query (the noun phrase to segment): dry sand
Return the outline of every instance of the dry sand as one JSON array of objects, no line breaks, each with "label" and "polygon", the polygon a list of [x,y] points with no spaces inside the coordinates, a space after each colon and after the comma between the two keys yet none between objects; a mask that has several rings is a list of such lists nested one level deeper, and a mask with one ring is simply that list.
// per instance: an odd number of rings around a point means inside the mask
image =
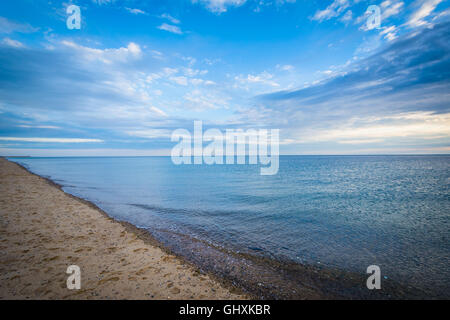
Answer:
[{"label": "dry sand", "polygon": [[[143,232],[130,226],[107,217],[104,213],[79,199],[69,195],[39,176],[30,173],[16,164],[0,158],[0,299],[240,299],[247,298],[231,288],[229,290],[216,280],[207,275],[201,273],[192,266],[147,241]],[[81,290],[69,290],[66,285],[67,277],[66,270],[69,265],[78,265],[81,269]]]}]

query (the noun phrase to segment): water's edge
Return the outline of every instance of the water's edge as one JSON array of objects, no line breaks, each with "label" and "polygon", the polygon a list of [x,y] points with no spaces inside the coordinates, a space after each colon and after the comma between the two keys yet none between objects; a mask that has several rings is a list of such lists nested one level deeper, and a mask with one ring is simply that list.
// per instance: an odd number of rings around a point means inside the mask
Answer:
[{"label": "water's edge", "polygon": [[399,299],[446,299],[447,297],[408,286],[404,286],[389,279],[383,279],[383,285],[381,290],[368,290],[366,286],[367,275],[332,268],[279,261],[265,257],[231,251],[224,248],[215,247],[208,243],[185,235],[163,230],[151,230],[136,226],[128,222],[113,218],[105,211],[92,202],[74,195],[63,190],[63,186],[46,177],[33,172],[24,165],[4,158],[9,162],[13,163],[30,173],[43,179],[52,186],[57,188],[74,199],[98,211],[106,218],[119,223],[146,243],[160,248],[164,251],[178,257],[182,262],[190,265],[218,281],[232,292],[245,294],[251,299]]}]

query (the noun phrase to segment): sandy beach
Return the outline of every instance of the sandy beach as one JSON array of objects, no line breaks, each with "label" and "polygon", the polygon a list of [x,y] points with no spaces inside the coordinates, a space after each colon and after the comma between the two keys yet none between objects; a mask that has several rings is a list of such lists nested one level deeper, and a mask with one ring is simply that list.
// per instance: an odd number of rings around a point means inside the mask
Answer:
[{"label": "sandy beach", "polygon": [[[18,165],[0,157],[0,299],[242,299],[246,297],[232,287],[228,288],[210,276],[199,272],[195,267],[168,253],[152,243],[150,238],[146,239],[144,232],[125,223],[115,221],[88,203],[67,194],[45,179],[30,173]],[[81,271],[81,290],[68,290],[66,283],[68,276],[65,271],[69,265],[78,265]]]}]

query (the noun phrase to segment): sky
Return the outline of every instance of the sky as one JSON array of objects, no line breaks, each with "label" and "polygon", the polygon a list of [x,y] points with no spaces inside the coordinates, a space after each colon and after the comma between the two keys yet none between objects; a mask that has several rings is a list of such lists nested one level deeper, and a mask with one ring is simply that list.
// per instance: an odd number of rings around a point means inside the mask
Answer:
[{"label": "sky", "polygon": [[[126,0],[45,1],[19,0],[0,2],[0,155],[45,156],[117,156],[168,155],[176,143],[171,141],[171,133],[178,128],[193,131],[194,120],[201,120],[205,129],[280,129],[280,154],[450,154],[450,17],[449,0],[382,1],[348,0],[152,0],[148,1]],[[66,8],[73,4],[80,7],[81,19],[80,29],[68,29]],[[381,15],[380,26],[372,29],[368,23],[372,15],[366,9],[377,4]]]}]

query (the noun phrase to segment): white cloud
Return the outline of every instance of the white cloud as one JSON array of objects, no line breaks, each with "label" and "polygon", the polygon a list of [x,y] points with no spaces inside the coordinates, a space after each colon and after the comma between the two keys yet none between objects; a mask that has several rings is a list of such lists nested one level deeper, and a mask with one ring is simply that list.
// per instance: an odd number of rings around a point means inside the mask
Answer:
[{"label": "white cloud", "polygon": [[128,44],[127,48],[131,54],[136,55],[134,56],[138,56],[142,53],[141,52],[140,46],[132,42]]},{"label": "white cloud", "polygon": [[4,38],[2,42],[5,45],[16,48],[21,48],[26,47],[19,41],[8,38]]},{"label": "white cloud", "polygon": [[385,141],[382,139],[357,139],[355,140],[348,140],[338,141],[338,143],[343,144],[352,144],[350,145],[356,144],[360,144],[377,143]]},{"label": "white cloud", "polygon": [[174,68],[165,67],[164,69],[163,67],[163,74],[167,76],[178,73],[178,69]]},{"label": "white cloud", "polygon": [[166,156],[171,154],[171,149],[104,149],[106,148],[98,149],[91,148],[89,149],[55,149],[31,148],[27,149],[23,148],[0,148],[0,154],[4,156],[20,156],[43,157],[71,157],[75,156],[79,157],[90,156],[88,157],[97,156]]},{"label": "white cloud", "polygon": [[214,85],[216,82],[199,78],[199,76],[202,76],[208,73],[208,70],[192,69],[193,68],[183,67],[179,69],[175,68],[164,67],[160,72],[147,74],[145,80],[148,83],[153,83],[157,80],[167,80],[182,86],[187,86],[190,84],[197,86],[198,85]]},{"label": "white cloud", "polygon": [[17,127],[26,128],[30,128],[47,129],[61,129],[60,127],[47,125],[19,125]]},{"label": "white cloud", "polygon": [[427,23],[424,19],[430,15],[434,10],[438,4],[439,4],[444,0],[419,0],[415,2],[417,3],[415,4],[420,5],[420,8],[412,14],[407,24],[411,26],[412,27],[416,27],[424,25],[428,24]]},{"label": "white cloud", "polygon": [[208,70],[201,70],[189,68],[183,68],[183,71],[185,75],[189,77],[193,77],[199,75],[204,75],[208,73]]},{"label": "white cloud", "polygon": [[187,106],[194,111],[202,111],[212,109],[223,109],[228,107],[228,102],[229,98],[225,97],[220,94],[208,91],[204,92],[197,89],[187,93],[183,98],[187,102]]},{"label": "white cloud", "polygon": [[214,85],[217,84],[213,81],[209,80],[205,80],[197,78],[193,78],[189,80],[190,83],[194,85]]},{"label": "white cloud", "polygon": [[242,5],[247,1],[245,0],[192,0],[192,3],[200,3],[204,5],[209,11],[220,14],[227,11],[228,7],[237,7]]},{"label": "white cloud", "polygon": [[171,23],[176,24],[180,24],[180,20],[177,19],[168,14],[162,14],[160,17],[164,19],[166,19],[170,21]]},{"label": "white cloud", "polygon": [[188,79],[186,77],[182,76],[177,76],[179,77],[170,77],[169,79],[174,82],[178,84],[183,86],[187,86],[188,84]]},{"label": "white cloud", "polygon": [[126,132],[128,135],[137,137],[150,139],[161,138],[167,138],[171,137],[171,131],[166,129],[141,129],[143,130],[138,130],[130,131]]},{"label": "white cloud", "polygon": [[[444,137],[450,137],[450,114],[441,114],[437,115],[430,112],[412,112],[414,113],[399,114],[391,116],[380,117],[372,119],[368,118],[363,121],[369,123],[360,125],[344,126],[329,130],[325,130],[308,134],[305,138],[296,141],[299,142],[339,141],[339,143],[355,144],[355,141],[362,140],[383,140],[395,138],[402,138],[411,137],[424,139],[428,139]],[[356,120],[352,119],[350,123]],[[375,124],[368,124],[371,122]]]},{"label": "white cloud", "polygon": [[3,17],[0,17],[0,33],[4,33],[9,34],[14,32],[25,33],[31,33],[35,32],[39,30],[38,28],[35,28],[28,24],[24,24],[15,22]]},{"label": "white cloud", "polygon": [[381,4],[382,9],[381,12],[381,20],[383,21],[390,17],[398,14],[403,7],[404,6],[404,2],[400,1],[393,4],[392,3],[391,1],[386,1]]},{"label": "white cloud", "polygon": [[182,57],[183,60],[188,61],[189,65],[189,66],[193,66],[197,61],[195,58],[191,57]]},{"label": "white cloud", "polygon": [[190,83],[194,85],[199,85],[204,83],[204,80],[202,79],[196,78],[192,78],[194,79],[190,79]]},{"label": "white cloud", "polygon": [[345,9],[349,7],[349,1],[347,0],[334,0],[332,4],[329,5],[326,9],[322,10],[318,10],[312,18],[312,20],[316,20],[320,22],[331,19],[331,18],[339,16]]},{"label": "white cloud", "polygon": [[390,0],[385,0],[387,1],[383,1],[380,5],[381,8],[383,9],[391,5],[392,3],[392,1]]},{"label": "white cloud", "polygon": [[348,10],[342,17],[340,20],[342,22],[346,23],[352,20],[353,18],[353,14],[351,10]]},{"label": "white cloud", "polygon": [[450,9],[447,9],[443,11],[438,13],[435,17],[432,18],[433,22],[438,22],[439,20],[448,16],[450,16]]},{"label": "white cloud", "polygon": [[146,81],[147,83],[151,83],[161,78],[161,75],[156,73],[152,73],[148,75],[147,74]]},{"label": "white cloud", "polygon": [[295,67],[291,65],[279,65],[275,66],[278,67],[276,68],[282,71],[290,71],[294,70]]},{"label": "white cloud", "polygon": [[202,61],[206,64],[212,66],[210,65],[214,65],[222,61],[220,60],[222,59],[210,59],[206,58]]},{"label": "white cloud", "polygon": [[65,46],[77,50],[84,59],[89,61],[98,60],[108,64],[119,61],[121,62],[125,62],[131,59],[136,59],[141,57],[142,52],[140,47],[137,43],[130,42],[127,47],[123,47],[116,49],[115,48],[99,49],[92,48],[79,45],[71,41],[65,40],[61,42]]},{"label": "white cloud", "polygon": [[179,27],[174,25],[170,25],[166,23],[164,23],[158,27],[158,29],[166,31],[177,34],[183,34],[183,33]]},{"label": "white cloud", "polygon": [[84,143],[103,142],[103,140],[97,139],[90,139],[68,138],[39,138],[31,137],[33,138],[19,137],[0,137],[0,141],[13,141],[28,142],[49,143]]},{"label": "white cloud", "polygon": [[115,2],[115,0],[93,0],[91,1],[99,5],[109,4]]},{"label": "white cloud", "polygon": [[257,75],[253,75],[249,74],[245,76],[240,75],[235,77],[236,81],[242,84],[258,84],[256,83],[268,85],[274,87],[279,87],[279,84],[273,80],[273,75],[265,71]]},{"label": "white cloud", "polygon": [[384,37],[390,41],[391,41],[397,38],[397,29],[395,26],[392,26],[388,27],[384,27],[382,31],[381,30],[380,35],[384,35]]},{"label": "white cloud", "polygon": [[150,109],[152,111],[159,115],[166,117],[167,117],[167,114],[165,112],[158,108],[154,106],[151,106]]},{"label": "white cloud", "polygon": [[129,12],[136,15],[142,14],[144,15],[148,14],[144,11],[136,8],[130,8],[126,7],[125,9]]}]

